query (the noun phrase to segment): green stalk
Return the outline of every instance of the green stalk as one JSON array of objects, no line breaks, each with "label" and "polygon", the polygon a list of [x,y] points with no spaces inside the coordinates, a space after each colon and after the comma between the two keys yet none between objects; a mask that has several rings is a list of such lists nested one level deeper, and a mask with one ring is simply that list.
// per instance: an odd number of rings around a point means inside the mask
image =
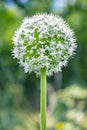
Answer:
[{"label": "green stalk", "polygon": [[41,113],[40,117],[41,115],[40,126],[40,130],[46,130],[46,69],[45,68],[41,70],[41,89],[40,102],[40,115]]}]

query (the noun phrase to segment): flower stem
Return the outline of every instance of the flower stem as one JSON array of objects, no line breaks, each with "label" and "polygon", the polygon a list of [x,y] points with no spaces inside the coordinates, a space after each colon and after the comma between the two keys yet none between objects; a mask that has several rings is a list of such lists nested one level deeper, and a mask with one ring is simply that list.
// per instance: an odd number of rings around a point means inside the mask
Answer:
[{"label": "flower stem", "polygon": [[46,69],[44,68],[42,69],[41,70],[41,89],[40,102],[40,115],[41,113],[40,117],[41,115],[40,126],[40,130],[46,130]]}]

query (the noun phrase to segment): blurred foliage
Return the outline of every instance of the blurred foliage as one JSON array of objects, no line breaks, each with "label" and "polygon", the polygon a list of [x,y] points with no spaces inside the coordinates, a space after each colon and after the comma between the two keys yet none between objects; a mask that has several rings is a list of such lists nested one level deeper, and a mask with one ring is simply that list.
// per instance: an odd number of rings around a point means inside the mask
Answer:
[{"label": "blurred foliage", "polygon": [[73,85],[68,87],[64,89],[59,91],[55,97],[56,102],[55,105],[53,114],[56,120],[56,122],[58,122],[56,126],[56,130],[59,130],[59,127],[61,127],[61,130],[86,130],[87,128],[87,121],[86,123],[87,119],[87,88],[85,87],[82,88],[82,87],[76,84]]},{"label": "blurred foliage", "polygon": [[15,4],[17,4],[18,7],[23,10],[23,11],[25,15],[29,15],[29,16],[33,15],[37,13],[45,12],[49,13],[51,9],[51,1],[53,0],[39,0],[41,1],[37,0],[26,0],[25,2],[21,2],[21,0],[13,0]]},{"label": "blurred foliage", "polygon": [[[35,113],[37,112],[32,111],[32,110],[27,101],[26,100],[25,96],[24,95],[23,86],[22,86],[15,84],[11,84],[11,86],[7,86],[5,90],[4,91],[0,91],[0,130],[26,130],[24,129],[28,130],[31,129],[35,130],[39,130],[39,122],[38,117],[39,119],[39,114]],[[14,88],[16,89],[13,89]]]},{"label": "blurred foliage", "polygon": [[[69,81],[73,81],[77,82],[76,81],[84,84],[87,85],[87,59],[86,61],[87,55],[87,0],[75,0],[75,1],[72,5],[69,1],[67,4],[66,10],[62,12],[62,14],[66,20],[75,31],[76,36],[77,40],[78,46],[76,53],[76,55],[73,60],[70,61],[69,66],[65,69],[64,70],[63,79],[64,77],[63,83],[65,83],[66,84],[69,79]],[[70,77],[68,76],[65,75],[70,75]]]},{"label": "blurred foliage", "polygon": [[[51,102],[52,111],[55,103],[54,117],[48,112],[48,130],[73,130],[71,129],[78,130],[86,130],[87,128],[86,119],[87,121],[87,107],[86,103],[87,97],[86,92],[87,94],[87,89],[84,87],[82,87],[84,83],[87,87],[87,0],[71,0],[67,0],[66,6],[60,11],[58,10],[54,11],[52,5],[55,0],[1,0],[0,3],[0,130],[26,130],[30,129],[35,130],[39,130],[39,114],[35,111],[39,111],[39,90],[40,92],[39,83],[39,78],[36,78],[35,73],[29,74],[24,74],[23,68],[19,67],[18,61],[13,59],[11,52],[12,46],[12,36],[14,35],[14,31],[18,28],[24,16],[31,16],[39,12],[55,13],[57,15],[61,15],[70,25],[75,31],[76,36],[78,45],[75,57],[69,61],[69,65],[63,69],[63,74],[57,74],[48,79],[48,82],[54,87],[56,83],[56,89],[61,87],[57,84],[61,85],[62,80],[62,87],[66,88],[57,93],[59,94],[53,98]],[[73,83],[79,83],[82,86],[75,85],[71,86],[67,88],[68,84],[69,85]],[[50,104],[50,97],[47,104],[49,109]]]},{"label": "blurred foliage", "polygon": [[0,79],[0,88],[3,88],[6,84],[14,82],[15,78],[14,69],[15,68],[17,69],[16,65],[17,66],[12,58],[11,54],[12,42],[12,37],[14,33],[14,31],[19,24],[17,18],[18,20],[18,16],[19,18],[20,21],[22,19],[19,16],[20,16],[17,12],[17,16],[14,11],[10,11],[7,9],[6,8],[4,4],[2,2],[0,5],[0,76],[1,74]]},{"label": "blurred foliage", "polygon": [[17,85],[15,86],[15,90],[13,90],[14,85],[13,85],[6,87],[6,89],[4,91],[0,91],[0,129],[3,130],[15,130],[16,125],[17,126],[21,126],[24,127],[23,124],[23,120],[21,120],[20,116],[17,114],[16,109],[20,107],[18,106],[22,106],[23,102],[25,101],[24,99],[22,86],[17,87],[19,86]]}]

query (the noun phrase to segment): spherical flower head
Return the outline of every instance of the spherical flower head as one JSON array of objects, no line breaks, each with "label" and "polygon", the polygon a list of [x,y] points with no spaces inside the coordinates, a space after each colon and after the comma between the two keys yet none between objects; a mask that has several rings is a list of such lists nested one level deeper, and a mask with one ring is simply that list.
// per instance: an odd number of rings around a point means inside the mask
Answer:
[{"label": "spherical flower head", "polygon": [[38,75],[40,75],[40,72],[42,68],[46,68],[47,74],[48,75],[52,75],[53,71],[55,74],[57,71],[61,71],[62,67],[66,65],[67,64],[67,60],[74,54],[76,47],[76,41],[74,37],[74,33],[70,28],[69,26],[61,17],[50,14],[38,14],[29,18],[27,17],[24,19],[20,27],[15,33],[15,34],[13,38],[14,47],[12,51],[15,59],[16,57],[19,61],[20,65],[24,67],[25,72],[29,72],[29,73],[33,71]]}]

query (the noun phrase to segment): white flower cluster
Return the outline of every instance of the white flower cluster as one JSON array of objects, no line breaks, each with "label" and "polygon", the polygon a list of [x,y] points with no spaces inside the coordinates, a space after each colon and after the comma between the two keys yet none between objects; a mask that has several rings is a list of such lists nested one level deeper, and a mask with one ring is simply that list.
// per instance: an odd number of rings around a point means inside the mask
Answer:
[{"label": "white flower cluster", "polygon": [[72,56],[75,51],[76,47],[76,40],[75,40],[73,31],[70,28],[62,18],[58,16],[55,16],[51,14],[37,14],[30,18],[28,18],[28,17],[24,19],[20,27],[15,33],[14,37],[13,38],[14,47],[12,51],[14,58],[16,58],[18,59],[20,64],[24,67],[25,72],[30,72],[34,71],[35,73],[40,75],[40,70],[45,67],[46,67],[47,73],[47,75],[52,75],[53,72],[61,71],[62,67],[66,65],[67,63],[68,58]]}]

